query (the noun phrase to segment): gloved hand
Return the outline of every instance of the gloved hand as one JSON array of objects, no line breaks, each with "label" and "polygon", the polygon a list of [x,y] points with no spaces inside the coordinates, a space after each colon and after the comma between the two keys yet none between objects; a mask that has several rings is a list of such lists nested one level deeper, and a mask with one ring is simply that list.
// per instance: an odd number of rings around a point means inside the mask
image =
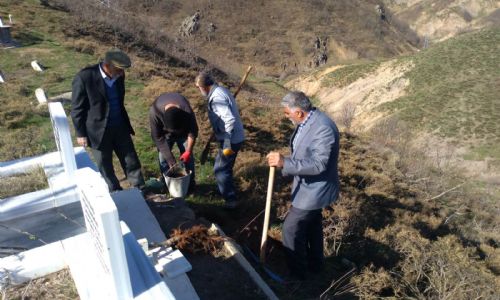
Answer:
[{"label": "gloved hand", "polygon": [[188,164],[190,162],[191,156],[191,151],[187,151],[183,152],[179,159],[185,164]]},{"label": "gloved hand", "polygon": [[234,154],[235,153],[231,148],[231,144],[230,139],[226,138],[223,143],[223,155],[225,156],[229,156]]}]

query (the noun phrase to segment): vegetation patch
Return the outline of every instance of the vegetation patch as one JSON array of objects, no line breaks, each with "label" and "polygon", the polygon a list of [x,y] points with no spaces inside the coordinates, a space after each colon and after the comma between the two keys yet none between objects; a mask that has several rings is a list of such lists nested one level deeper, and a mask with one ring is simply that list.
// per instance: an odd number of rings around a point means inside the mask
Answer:
[{"label": "vegetation patch", "polygon": [[372,62],[370,63],[365,63],[349,65],[336,70],[324,76],[321,82],[321,87],[329,87],[333,86],[341,88],[345,87],[359,79],[364,77],[370,73],[374,71],[380,66],[380,62]]},{"label": "vegetation patch", "polygon": [[49,187],[46,175],[42,167],[38,167],[28,172],[7,177],[2,177],[0,181],[0,199],[2,199],[13,196],[21,195],[27,193],[45,189]]},{"label": "vegetation patch", "polygon": [[[424,129],[444,138],[448,138],[461,143],[488,143],[496,145],[500,143],[500,112],[500,67],[500,29],[496,28],[466,34],[435,45],[411,57],[402,58],[403,61],[412,60],[414,67],[405,75],[410,81],[406,95],[395,101],[386,103],[381,106],[382,110],[394,112],[402,119],[415,128]],[[499,152],[494,150],[488,154],[500,157]]]},{"label": "vegetation patch", "polygon": [[74,282],[70,273],[69,269],[64,269],[62,270],[17,286],[7,287],[2,293],[2,299],[20,300],[25,299],[80,299]]}]

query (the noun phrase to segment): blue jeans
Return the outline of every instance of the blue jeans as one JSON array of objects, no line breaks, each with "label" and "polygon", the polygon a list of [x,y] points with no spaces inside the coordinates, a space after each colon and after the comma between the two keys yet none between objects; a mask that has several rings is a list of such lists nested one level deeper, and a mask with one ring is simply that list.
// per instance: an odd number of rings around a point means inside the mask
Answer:
[{"label": "blue jeans", "polygon": [[234,185],[233,174],[233,169],[237,155],[243,143],[231,144],[231,147],[235,154],[228,156],[223,155],[223,144],[221,141],[219,150],[215,159],[214,169],[214,173],[219,190],[223,198],[226,202],[237,201],[236,190]]},{"label": "blue jeans", "polygon": [[[167,139],[167,142],[170,149],[174,146],[172,145],[177,144],[181,154],[185,152],[186,142],[186,138],[182,138],[180,139]],[[195,181],[195,176],[194,157],[192,153],[191,154],[189,163],[185,165],[186,169],[191,171],[191,182],[194,183]],[[160,151],[159,154],[159,164],[162,174],[166,173],[169,169],[169,167],[168,163],[162,155]]]}]

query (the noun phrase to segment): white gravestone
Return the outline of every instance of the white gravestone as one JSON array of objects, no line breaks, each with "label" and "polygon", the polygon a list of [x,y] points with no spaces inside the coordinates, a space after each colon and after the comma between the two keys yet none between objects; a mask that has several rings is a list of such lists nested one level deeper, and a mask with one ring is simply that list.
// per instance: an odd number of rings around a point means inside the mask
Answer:
[{"label": "white gravestone", "polygon": [[88,168],[78,170],[78,186],[80,191],[82,208],[87,229],[92,242],[93,255],[98,261],[98,267],[95,274],[89,274],[100,280],[93,281],[101,286],[96,291],[94,286],[91,292],[101,294],[102,299],[132,299],[133,297],[129,274],[117,209],[109,193],[105,183],[96,172]]},{"label": "white gravestone", "polygon": [[43,104],[47,103],[47,98],[45,93],[43,89],[41,88],[37,88],[35,91],[35,96],[39,103],[39,104]]},{"label": "white gravestone", "polygon": [[31,65],[34,70],[38,72],[43,72],[43,67],[35,60],[31,62]]},{"label": "white gravestone", "polygon": [[76,167],[75,155],[72,141],[70,131],[69,123],[67,118],[63,107],[61,103],[56,102],[54,103],[49,103],[48,106],[50,114],[56,143],[64,168],[67,178],[72,182],[75,173]]}]

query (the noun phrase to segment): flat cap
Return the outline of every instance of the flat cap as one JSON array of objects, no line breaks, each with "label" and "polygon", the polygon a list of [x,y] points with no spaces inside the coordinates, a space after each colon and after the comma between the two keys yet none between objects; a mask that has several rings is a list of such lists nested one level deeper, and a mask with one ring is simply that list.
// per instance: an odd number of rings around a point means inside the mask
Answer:
[{"label": "flat cap", "polygon": [[125,68],[129,68],[131,65],[131,61],[128,55],[122,51],[118,49],[113,49],[108,51],[105,55],[104,62],[109,63],[118,68],[125,69]]}]

